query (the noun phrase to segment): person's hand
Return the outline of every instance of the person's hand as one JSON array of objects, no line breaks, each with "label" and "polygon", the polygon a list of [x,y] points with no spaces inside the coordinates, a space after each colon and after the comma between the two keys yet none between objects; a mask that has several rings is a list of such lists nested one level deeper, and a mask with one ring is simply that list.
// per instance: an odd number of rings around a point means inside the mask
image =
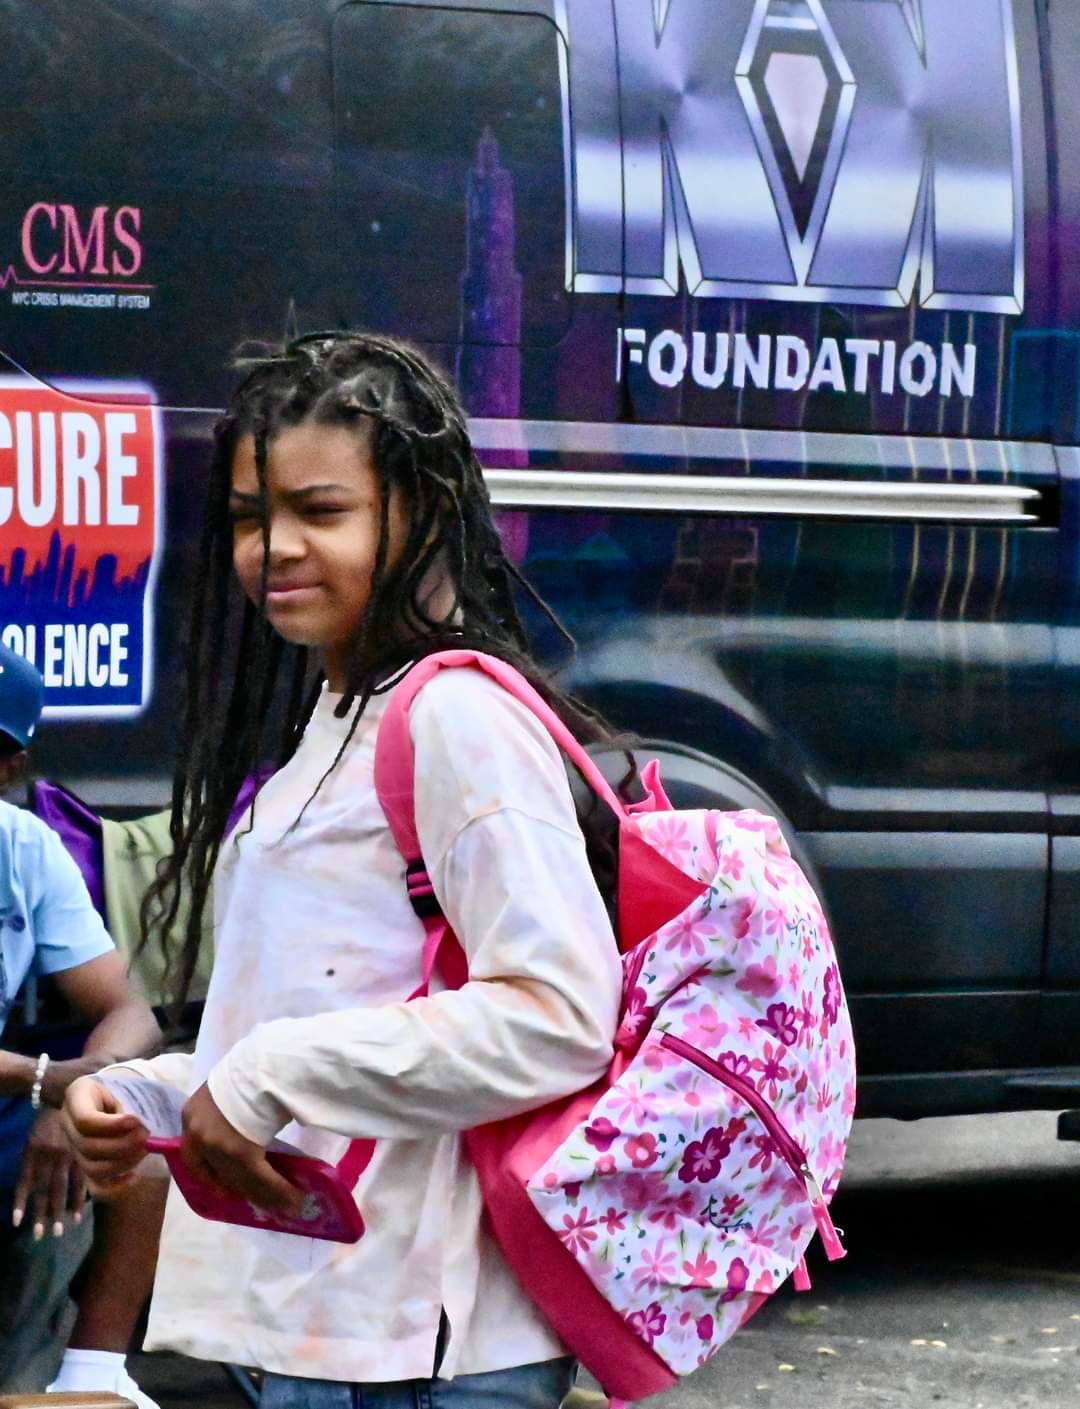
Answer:
[{"label": "person's hand", "polygon": [[136,1167],[145,1155],[146,1132],[138,1118],[125,1110],[112,1092],[92,1077],[85,1076],[70,1084],[66,1094],[62,1116],[63,1126],[77,1162],[93,1194],[107,1197],[134,1180]]},{"label": "person's hand", "polygon": [[181,1153],[187,1167],[206,1183],[227,1194],[239,1196],[259,1208],[282,1212],[295,1216],[299,1214],[303,1199],[303,1194],[268,1163],[265,1150],[239,1133],[222,1114],[213,1099],[208,1087],[205,1083],[186,1102],[182,1113],[183,1135]]},{"label": "person's hand", "polygon": [[60,1111],[46,1108],[40,1112],[31,1129],[21,1160],[14,1193],[12,1222],[16,1228],[21,1225],[28,1208],[33,1219],[33,1238],[40,1241],[50,1223],[54,1237],[62,1236],[65,1230],[65,1215],[70,1212],[75,1222],[81,1221],[81,1211],[86,1199],[86,1185],[65,1132]]}]

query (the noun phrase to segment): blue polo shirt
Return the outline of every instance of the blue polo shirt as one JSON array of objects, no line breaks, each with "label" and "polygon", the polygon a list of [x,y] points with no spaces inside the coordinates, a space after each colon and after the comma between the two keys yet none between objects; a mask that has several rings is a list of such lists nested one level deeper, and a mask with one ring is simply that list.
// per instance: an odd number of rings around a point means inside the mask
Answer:
[{"label": "blue polo shirt", "polygon": [[[78,869],[54,831],[30,813],[0,800],[0,1039],[16,995],[30,971],[42,975],[55,974],[92,960],[115,948],[94,906]],[[0,1099],[0,1189],[12,1187],[28,1120],[25,1099]]]}]

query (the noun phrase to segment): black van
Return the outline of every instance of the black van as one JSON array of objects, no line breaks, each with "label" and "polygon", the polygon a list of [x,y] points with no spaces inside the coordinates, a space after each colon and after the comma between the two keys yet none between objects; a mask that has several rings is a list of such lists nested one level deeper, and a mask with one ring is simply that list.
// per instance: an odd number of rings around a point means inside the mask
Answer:
[{"label": "black van", "polygon": [[405,334],[427,345],[458,377],[511,549],[578,638],[570,682],[657,753],[678,802],[754,803],[782,816],[830,906],[856,1019],[862,1067],[861,1113],[921,1114],[1067,1104],[1080,1071],[1080,733],[1074,701],[1080,667],[1080,86],[1080,8],[1068,0],[240,0],[10,0],[0,8],[0,71],[5,107],[0,210],[0,637],[34,658],[47,677],[49,712],[36,763],[104,810],[131,813],[162,804],[172,748],[181,613],[212,423],[237,343],[353,324]]}]

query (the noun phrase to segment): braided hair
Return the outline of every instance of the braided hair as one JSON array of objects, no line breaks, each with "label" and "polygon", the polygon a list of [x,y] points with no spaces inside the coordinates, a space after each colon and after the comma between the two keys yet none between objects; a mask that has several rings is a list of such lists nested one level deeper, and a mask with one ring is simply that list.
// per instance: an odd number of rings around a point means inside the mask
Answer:
[{"label": "braided hair", "polygon": [[[293,756],[323,684],[306,648],[288,645],[270,626],[260,605],[237,598],[229,501],[234,453],[241,437],[252,435],[260,499],[266,505],[267,448],[278,433],[303,422],[352,426],[368,438],[378,483],[380,523],[370,595],[348,649],[344,691],[334,713],[352,718],[342,746],[322,781],[338,765],[372,696],[390,687],[403,666],[437,650],[473,648],[507,660],[527,678],[582,743],[612,742],[612,731],[594,711],[557,688],[530,657],[527,632],[515,602],[515,589],[524,593],[572,646],[573,640],[504,552],[462,409],[451,384],[418,350],[400,339],[365,333],[314,334],[236,364],[246,374],[215,427],[209,491],[187,634],[186,698],[171,803],[171,848],[143,902],[141,946],[160,936],[177,1003],[182,1005],[195,971],[214,866],[244,780]],[[593,871],[607,896],[614,892],[615,844],[609,817],[589,790],[577,804]],[[406,542],[392,564],[388,559],[390,491],[399,493],[407,508]],[[450,589],[433,597],[424,585],[437,562]],[[263,507],[263,600],[270,556],[269,524]],[[622,788],[635,776],[631,755]]]}]

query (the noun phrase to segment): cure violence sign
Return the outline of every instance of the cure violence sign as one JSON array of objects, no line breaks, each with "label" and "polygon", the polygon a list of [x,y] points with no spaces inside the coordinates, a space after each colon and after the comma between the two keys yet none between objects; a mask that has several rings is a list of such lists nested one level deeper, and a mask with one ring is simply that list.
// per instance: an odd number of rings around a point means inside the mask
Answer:
[{"label": "cure violence sign", "polygon": [[27,378],[0,378],[0,640],[33,662],[45,679],[45,713],[88,717],[138,714],[148,702],[152,681],[152,597],[158,553],[160,514],[159,473],[160,429],[148,388],[126,384],[67,384],[62,391]]}]

